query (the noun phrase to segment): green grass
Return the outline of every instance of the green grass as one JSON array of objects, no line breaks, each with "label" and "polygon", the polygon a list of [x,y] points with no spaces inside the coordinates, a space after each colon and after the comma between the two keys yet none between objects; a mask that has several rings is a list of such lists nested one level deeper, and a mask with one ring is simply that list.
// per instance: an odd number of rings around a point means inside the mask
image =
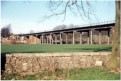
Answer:
[{"label": "green grass", "polygon": [[45,71],[45,72],[33,75],[29,75],[23,76],[16,74],[15,76],[15,73],[13,77],[12,74],[4,74],[2,75],[2,79],[9,80],[13,79],[18,80],[120,80],[120,75],[118,72],[117,74],[109,72],[107,70],[97,67],[92,67],[90,68],[80,69],[76,70],[78,69],[74,70],[76,69],[66,70],[62,70],[60,69],[53,73],[49,71]]},{"label": "green grass", "polygon": [[56,44],[52,45],[42,44],[43,45],[39,44],[7,44],[9,45],[5,44],[7,45],[1,45],[1,52],[4,53],[43,53],[58,52],[92,52],[107,51],[111,51],[111,47],[112,49],[111,45],[84,45],[74,44],[76,45],[70,44],[65,45],[67,44],[60,45],[58,44],[54,45]]},{"label": "green grass", "polygon": [[70,75],[69,78],[66,79],[76,80],[74,79],[79,80],[116,80],[120,79],[120,74],[117,74],[111,73],[103,69],[99,68],[95,67],[97,68],[92,68],[80,69],[79,71],[73,70],[70,71]]}]

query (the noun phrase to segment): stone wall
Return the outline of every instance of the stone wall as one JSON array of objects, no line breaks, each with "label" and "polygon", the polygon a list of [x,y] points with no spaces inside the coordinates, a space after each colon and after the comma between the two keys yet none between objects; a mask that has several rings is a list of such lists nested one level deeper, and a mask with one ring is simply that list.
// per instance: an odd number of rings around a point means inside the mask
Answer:
[{"label": "stone wall", "polygon": [[101,67],[106,65],[109,60],[110,54],[110,52],[78,52],[76,53],[36,53],[32,54],[28,53],[19,53],[7,54],[3,57],[5,57],[5,72],[9,73],[13,72],[21,74],[31,74],[35,73],[36,75],[36,73],[48,70],[51,71],[55,71],[57,69],[67,69],[80,68],[96,66],[100,66]]}]

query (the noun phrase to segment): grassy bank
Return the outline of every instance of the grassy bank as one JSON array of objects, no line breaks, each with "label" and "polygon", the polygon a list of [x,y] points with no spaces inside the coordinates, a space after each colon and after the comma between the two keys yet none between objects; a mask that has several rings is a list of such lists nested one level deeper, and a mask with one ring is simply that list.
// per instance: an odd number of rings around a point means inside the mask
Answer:
[{"label": "grassy bank", "polygon": [[69,44],[65,45],[67,44],[63,45],[58,45],[60,44],[57,45],[53,44],[55,45],[51,45],[47,44],[49,45],[45,44],[41,45],[42,44],[10,44],[8,45],[1,45],[1,52],[4,53],[43,53],[58,52],[92,52],[107,51],[111,51],[111,46],[109,45],[84,45],[74,44],[76,45]]},{"label": "grassy bank", "polygon": [[57,71],[53,73],[49,71],[45,71],[45,72],[34,75],[29,75],[23,76],[16,74],[4,74],[2,75],[2,79],[11,80],[11,79],[18,80],[119,80],[120,78],[120,74],[116,74],[108,72],[108,71],[101,68],[96,67],[92,67],[92,68],[79,69],[77,70],[78,69],[74,70],[76,69],[66,70],[57,70]]}]

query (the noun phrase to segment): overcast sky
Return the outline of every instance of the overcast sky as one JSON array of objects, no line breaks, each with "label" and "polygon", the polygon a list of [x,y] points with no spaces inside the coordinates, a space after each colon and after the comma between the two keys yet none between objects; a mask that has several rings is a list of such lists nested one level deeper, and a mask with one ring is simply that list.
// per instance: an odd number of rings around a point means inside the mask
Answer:
[{"label": "overcast sky", "polygon": [[[75,13],[78,15],[76,16],[73,14],[68,10],[67,12],[65,21],[61,21],[63,20],[63,15],[59,16],[56,16],[46,20],[44,22],[40,22],[41,18],[42,18],[51,14],[50,10],[49,12],[49,8],[50,8],[47,0],[35,1],[30,1],[28,2],[27,0],[23,1],[12,1],[2,0],[1,5],[1,21],[2,19],[1,27],[3,27],[8,24],[11,24],[12,32],[16,34],[23,33],[29,33],[32,29],[34,32],[38,32],[52,30],[55,26],[63,24],[67,25],[72,24],[76,25],[80,25],[92,23],[97,23],[97,19],[98,21],[99,22],[110,21],[115,19],[115,2],[114,0],[112,1],[108,0],[110,1],[89,1],[92,5],[91,4],[93,11],[94,9],[94,14],[96,14],[96,18],[93,16],[91,16],[92,19],[90,20],[81,18],[78,14],[76,10],[75,9]],[[63,9],[63,7],[60,7],[60,9]]]}]

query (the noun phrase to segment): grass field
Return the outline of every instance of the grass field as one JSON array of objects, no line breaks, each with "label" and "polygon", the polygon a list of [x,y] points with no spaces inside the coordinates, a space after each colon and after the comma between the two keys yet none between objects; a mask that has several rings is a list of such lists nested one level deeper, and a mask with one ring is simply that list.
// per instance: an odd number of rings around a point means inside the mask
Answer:
[{"label": "grass field", "polygon": [[43,53],[58,52],[92,52],[107,51],[111,51],[111,47],[112,49],[111,45],[84,45],[74,44],[76,45],[69,44],[65,45],[67,44],[63,45],[65,44],[61,45],[57,44],[59,45],[55,44],[57,45],[53,44],[55,45],[44,44],[40,45],[42,44],[11,44],[7,45],[7,44],[5,45],[1,45],[1,53]]},{"label": "grass field", "polygon": [[92,68],[88,68],[82,69],[83,68],[76,70],[78,69],[74,70],[76,69],[66,70],[59,70],[61,69],[55,70],[57,71],[53,73],[49,71],[46,71],[38,74],[32,75],[23,76],[16,74],[6,74],[6,73],[2,75],[2,80],[12,80],[10,79],[19,80],[120,80],[120,75],[118,72],[117,74],[109,72],[107,70],[97,67],[90,67]]}]

